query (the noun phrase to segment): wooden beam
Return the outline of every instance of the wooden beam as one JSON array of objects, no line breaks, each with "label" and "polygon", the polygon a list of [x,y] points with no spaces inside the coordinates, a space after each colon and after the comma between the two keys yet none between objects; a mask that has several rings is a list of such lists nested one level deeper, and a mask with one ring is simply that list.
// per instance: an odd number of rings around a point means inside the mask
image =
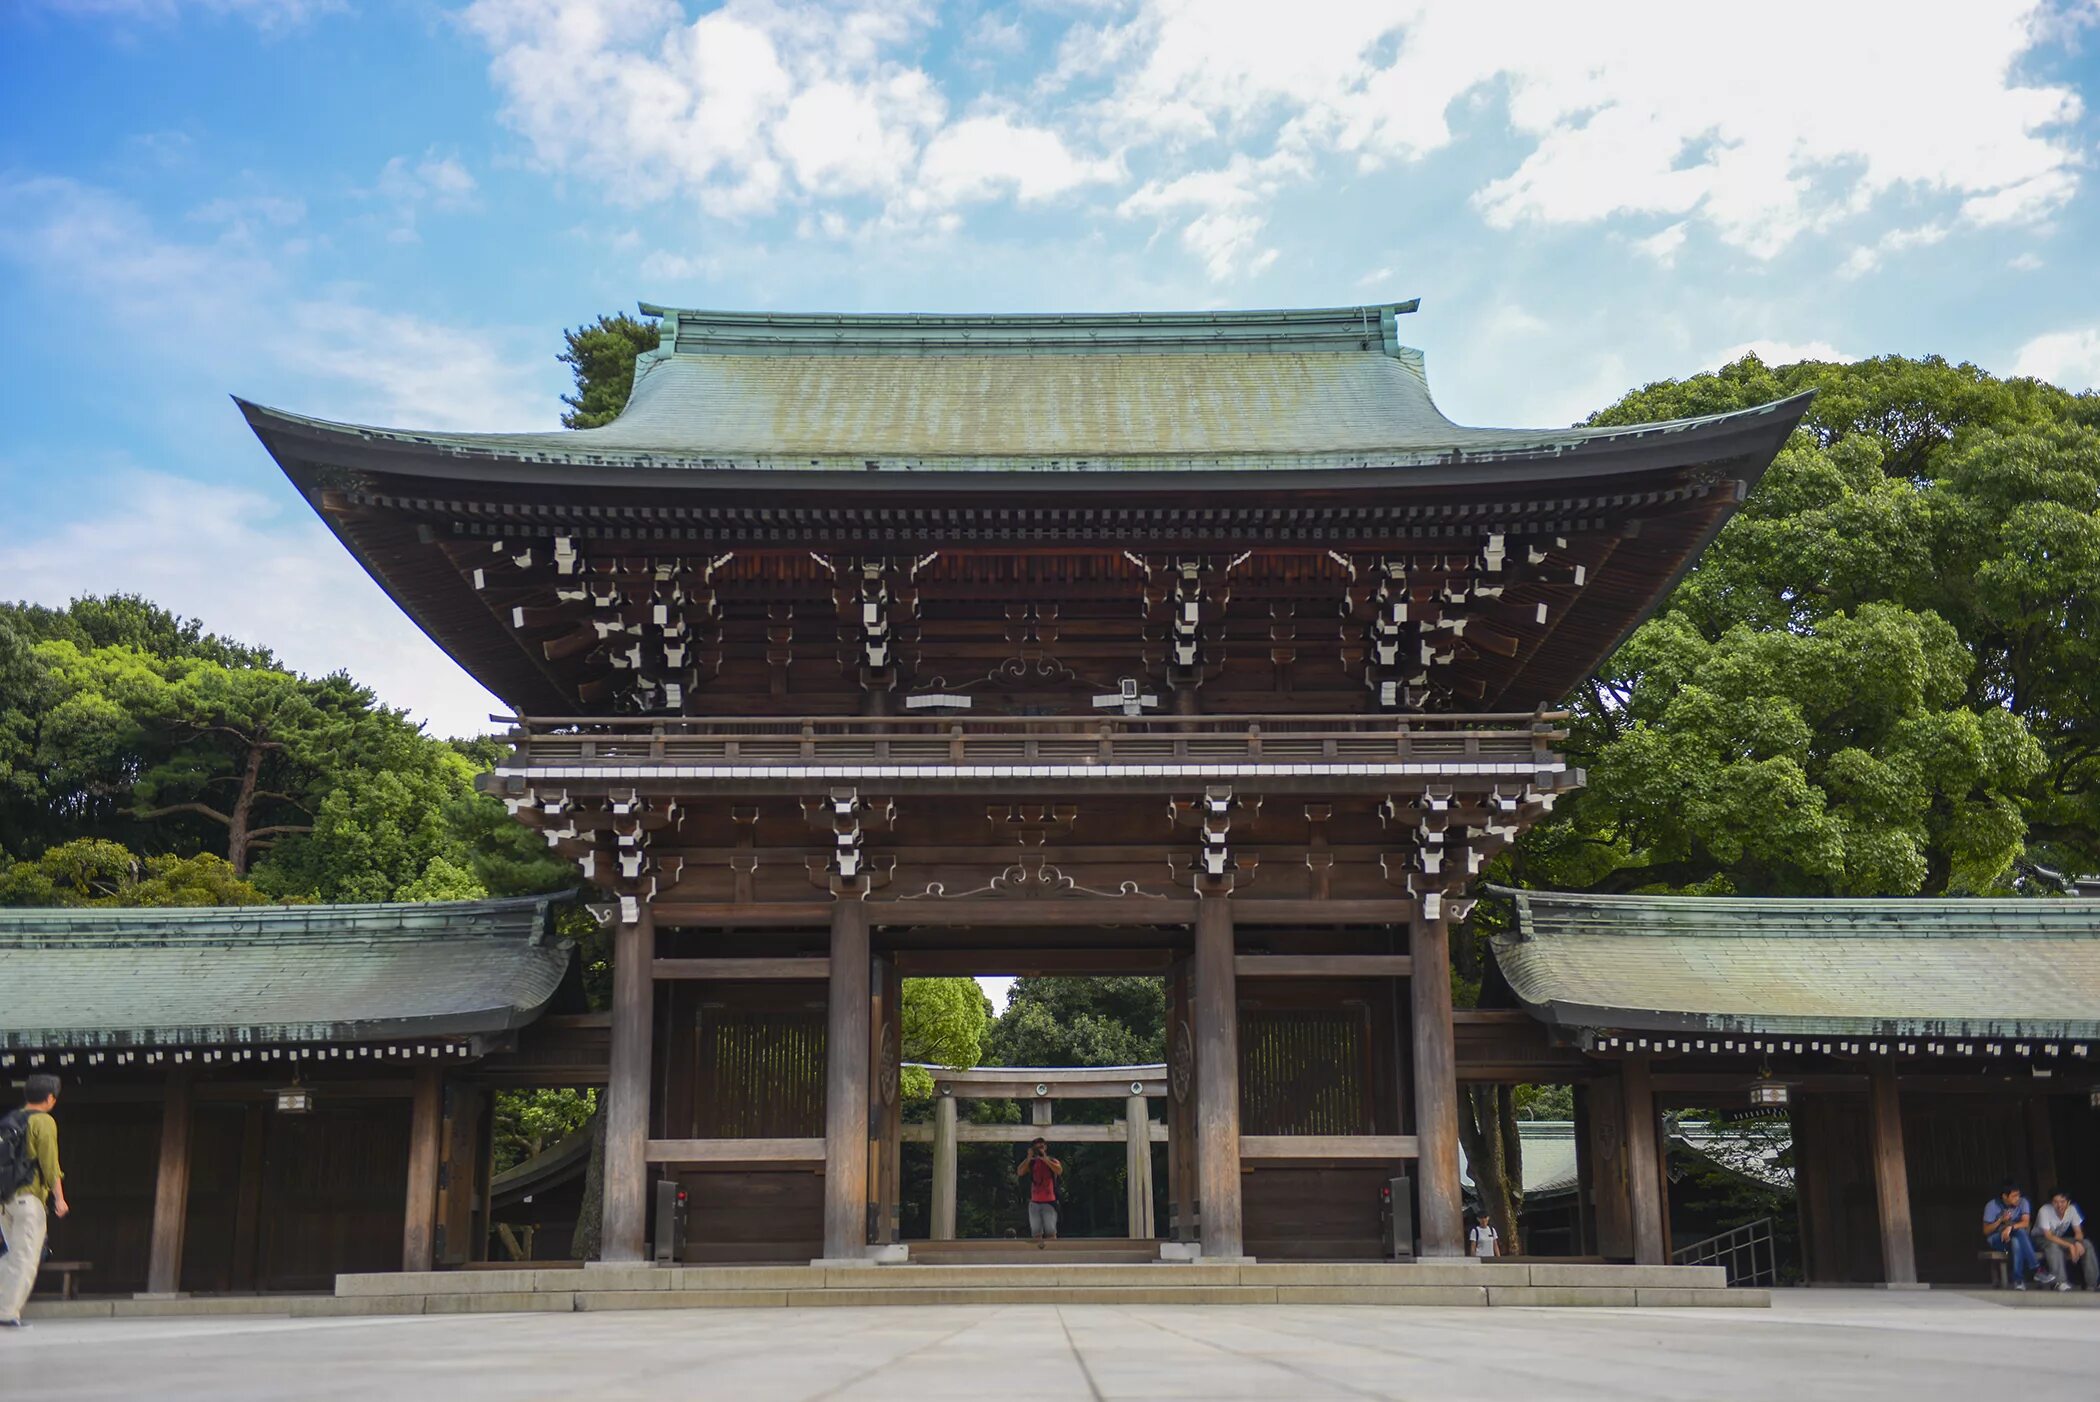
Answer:
[{"label": "wooden beam", "polygon": [[146,1295],[168,1296],[180,1293],[191,1160],[190,1155],[193,1073],[190,1067],[171,1068],[167,1074],[159,1148],[149,1252]]},{"label": "wooden beam", "polygon": [[1222,891],[1196,901],[1193,967],[1193,996],[1196,1090],[1197,1195],[1202,1255],[1231,1259],[1244,1255],[1240,1160],[1238,1014],[1234,958],[1234,903]]},{"label": "wooden beam", "polygon": [[1404,955],[1362,955],[1340,954],[1292,955],[1267,954],[1235,956],[1236,974],[1242,978],[1279,977],[1305,977],[1314,978],[1411,977],[1413,964],[1412,957]]},{"label": "wooden beam", "polygon": [[[867,903],[869,923],[882,928],[1034,925],[1056,927],[1187,925],[1195,921],[1197,901],[1187,898],[1068,898],[1048,900],[1004,899],[885,900]],[[1409,920],[1411,907],[1406,899],[1237,899],[1235,924],[1249,927],[1401,924]],[[657,919],[666,926],[697,928],[797,926],[820,929],[830,920],[830,902],[719,902],[684,900],[674,896],[654,902]]]},{"label": "wooden beam", "polygon": [[[1165,1096],[1167,1083],[1162,1080],[1136,1080],[1108,1085],[1078,1085],[1020,1080],[1005,1082],[970,1081],[949,1083],[936,1072],[934,1078],[937,1087],[952,1084],[953,1098],[961,1100],[1065,1100],[1091,1100],[1114,1099],[1129,1095],[1129,1084],[1142,1084],[1145,1088],[1141,1094],[1153,1097]],[[1036,1088],[1039,1084],[1047,1087],[1046,1093],[1038,1096]]]},{"label": "wooden beam", "polygon": [[[955,1130],[958,1143],[992,1143],[1027,1144],[1040,1137],[1052,1143],[1122,1143],[1128,1132],[1124,1121],[1118,1120],[1107,1124],[1091,1123],[1072,1124],[1046,1123],[1011,1124],[960,1122]],[[921,1122],[901,1126],[900,1140],[907,1143],[936,1143],[938,1136],[937,1126]],[[1169,1143],[1169,1132],[1165,1123],[1151,1122],[1149,1132],[1152,1142]]]},{"label": "wooden beam", "polygon": [[1456,1055],[1451,1001],[1448,924],[1444,921],[1418,918],[1411,923],[1411,947],[1416,973],[1410,980],[1414,1083],[1414,1130],[1419,1143],[1419,1251],[1424,1256],[1456,1257],[1464,1254],[1458,1151]]},{"label": "wooden beam", "polygon": [[831,906],[830,974],[827,995],[826,1136],[824,1199],[824,1256],[831,1259],[863,1258],[868,1244],[869,1060],[871,973],[868,911],[864,900],[844,895]]},{"label": "wooden beam", "polygon": [[1625,1137],[1624,1159],[1635,1264],[1666,1264],[1664,1214],[1668,1208],[1662,1194],[1656,1107],[1650,1082],[1649,1056],[1638,1054],[1625,1058],[1621,1068],[1623,1130]]},{"label": "wooden beam", "polygon": [[617,925],[613,941],[612,1021],[606,1096],[606,1133],[602,1179],[603,1203],[601,1258],[607,1262],[638,1263],[646,1259],[647,1157],[653,1037],[654,993],[650,970],[655,948],[654,910],[644,901],[636,923]]},{"label": "wooden beam", "polygon": [[417,1066],[412,1102],[403,1229],[402,1270],[415,1272],[430,1271],[435,1263],[435,1236],[443,1107],[443,1073],[437,1065]]},{"label": "wooden beam", "polygon": [[651,1164],[707,1165],[722,1164],[822,1164],[826,1157],[826,1141],[821,1138],[656,1139],[647,1140],[645,1158]]},{"label": "wooden beam", "polygon": [[1152,1124],[1146,1098],[1142,1095],[1130,1095],[1125,1101],[1126,1189],[1127,1236],[1134,1240],[1150,1240],[1155,1233],[1152,1168]]},{"label": "wooden beam", "polygon": [[1339,1159],[1383,1161],[1416,1159],[1418,1155],[1418,1137],[1409,1135],[1316,1136],[1312,1135],[1242,1135],[1240,1142],[1241,1158],[1251,1160]]},{"label": "wooden beam", "polygon": [[933,1169],[930,1236],[935,1241],[952,1240],[956,1237],[958,1173],[957,1105],[953,1098],[943,1096],[936,1099],[932,1141],[933,1145]]},{"label": "wooden beam", "polygon": [[658,980],[822,980],[829,978],[829,959],[820,957],[659,958],[652,962],[652,977]]},{"label": "wooden beam", "polygon": [[1893,1065],[1877,1065],[1870,1074],[1870,1136],[1884,1282],[1892,1286],[1914,1286],[1918,1280],[1898,1079]]}]

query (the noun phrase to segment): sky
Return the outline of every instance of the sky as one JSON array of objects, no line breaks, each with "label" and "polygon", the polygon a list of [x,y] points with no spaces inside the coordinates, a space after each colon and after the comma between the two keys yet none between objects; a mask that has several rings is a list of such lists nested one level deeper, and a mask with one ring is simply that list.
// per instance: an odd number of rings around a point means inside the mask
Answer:
[{"label": "sky", "polygon": [[1765,4],[1062,0],[974,3],[619,0],[0,0],[0,372],[16,397],[0,439],[0,596],[57,604],[85,592],[137,591],[314,674],[345,668],[443,735],[483,730],[497,704],[420,636],[327,534],[245,428],[229,395],[325,417],[409,428],[553,428],[567,371],[555,361],[563,329],[644,300],[693,307],[806,311],[1054,311],[1346,305],[1422,297],[1403,334],[1424,350],[1441,407],[1461,423],[1569,424],[1639,384],[1713,368],[1751,348],[1771,360],[1935,353],[2084,390],[2100,382],[2100,0],[1850,0]]}]

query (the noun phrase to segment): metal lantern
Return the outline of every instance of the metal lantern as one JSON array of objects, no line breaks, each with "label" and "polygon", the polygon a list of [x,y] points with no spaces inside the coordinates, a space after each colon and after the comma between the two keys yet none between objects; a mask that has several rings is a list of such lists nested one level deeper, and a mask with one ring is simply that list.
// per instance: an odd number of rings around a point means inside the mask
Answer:
[{"label": "metal lantern", "polygon": [[1764,1077],[1753,1084],[1749,1093],[1751,1102],[1754,1106],[1766,1108],[1783,1108],[1789,1103],[1789,1091],[1784,1083]]},{"label": "metal lantern", "polygon": [[278,1112],[288,1114],[308,1114],[313,1109],[313,1093],[311,1089],[300,1085],[294,1085],[277,1090],[275,1097],[275,1107]]},{"label": "metal lantern", "polygon": [[2089,1104],[2096,1109],[2100,1109],[2100,1088],[2094,1088],[2089,1095]]}]

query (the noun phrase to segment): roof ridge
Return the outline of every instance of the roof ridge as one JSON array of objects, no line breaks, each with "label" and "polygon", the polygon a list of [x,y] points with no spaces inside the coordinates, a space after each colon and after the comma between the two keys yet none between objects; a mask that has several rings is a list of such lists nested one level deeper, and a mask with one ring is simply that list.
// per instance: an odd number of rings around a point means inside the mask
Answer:
[{"label": "roof ridge", "polygon": [[662,338],[658,349],[644,356],[642,368],[677,355],[908,356],[1014,354],[1088,355],[1095,354],[1226,353],[1289,350],[1317,353],[1375,353],[1398,357],[1404,349],[1397,337],[1397,317],[1418,310],[1420,300],[1320,308],[1082,313],[799,313],[678,308],[639,302],[641,314],[659,319]]}]

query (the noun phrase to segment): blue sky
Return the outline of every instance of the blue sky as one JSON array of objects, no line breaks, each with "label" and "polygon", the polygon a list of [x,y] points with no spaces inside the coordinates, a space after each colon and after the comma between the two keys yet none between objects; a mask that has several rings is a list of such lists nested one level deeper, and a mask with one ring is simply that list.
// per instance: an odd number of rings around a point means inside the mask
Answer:
[{"label": "blue sky", "polygon": [[1555,4],[1046,0],[948,5],[539,0],[356,4],[306,0],[7,0],[0,31],[0,368],[17,399],[1,442],[0,596],[59,602],[78,592],[134,588],[315,672],[343,665],[446,733],[478,728],[492,703],[397,615],[289,491],[231,407],[229,393],[326,416],[412,427],[551,427],[566,379],[554,359],[562,328],[636,302],[790,310],[1059,310],[1344,304],[1422,296],[1407,334],[1425,350],[1442,407],[1462,422],[1568,423],[1638,383],[1710,367],[1750,346],[1780,358],[1937,352],[2082,388],[2100,383],[2100,3]]}]

